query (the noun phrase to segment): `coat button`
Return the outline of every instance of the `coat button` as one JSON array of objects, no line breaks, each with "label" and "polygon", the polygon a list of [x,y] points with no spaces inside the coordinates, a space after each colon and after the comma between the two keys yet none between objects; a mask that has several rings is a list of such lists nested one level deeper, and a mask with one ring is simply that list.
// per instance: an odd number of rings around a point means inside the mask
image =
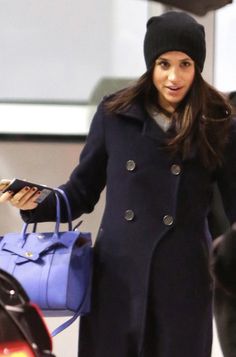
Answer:
[{"label": "coat button", "polygon": [[172,216],[170,215],[165,215],[163,218],[163,223],[168,226],[171,226],[173,224],[174,220]]},{"label": "coat button", "polygon": [[175,164],[174,163],[171,167],[171,173],[174,175],[179,175],[181,172],[181,167],[179,165]]},{"label": "coat button", "polygon": [[131,221],[133,220],[135,216],[133,211],[131,210],[126,210],[125,213],[124,217],[126,219],[124,220]]},{"label": "coat button", "polygon": [[132,160],[128,160],[126,163],[126,169],[129,171],[134,171],[134,170],[136,167],[136,163]]}]

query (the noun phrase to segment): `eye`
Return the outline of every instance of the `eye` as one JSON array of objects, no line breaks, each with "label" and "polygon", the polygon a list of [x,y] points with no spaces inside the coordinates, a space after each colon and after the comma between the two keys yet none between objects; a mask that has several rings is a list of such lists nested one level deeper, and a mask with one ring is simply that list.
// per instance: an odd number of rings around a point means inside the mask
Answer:
[{"label": "eye", "polygon": [[192,66],[192,62],[188,61],[183,61],[181,64],[182,67],[187,68],[191,66]]},{"label": "eye", "polygon": [[157,61],[156,64],[162,68],[163,70],[167,70],[170,66],[169,62],[164,60],[159,60],[161,61]]}]

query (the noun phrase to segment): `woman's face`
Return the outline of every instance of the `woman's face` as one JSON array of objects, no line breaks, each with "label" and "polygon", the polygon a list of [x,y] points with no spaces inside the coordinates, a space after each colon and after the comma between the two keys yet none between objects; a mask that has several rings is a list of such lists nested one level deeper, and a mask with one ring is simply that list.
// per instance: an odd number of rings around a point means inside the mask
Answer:
[{"label": "woman's face", "polygon": [[194,62],[189,56],[182,52],[176,51],[172,51],[162,54],[155,62],[155,66],[153,72],[153,83],[156,88],[158,92],[158,102],[161,107],[166,110],[170,112],[174,111],[178,105],[183,99],[189,90],[193,82],[195,73],[195,67]]}]

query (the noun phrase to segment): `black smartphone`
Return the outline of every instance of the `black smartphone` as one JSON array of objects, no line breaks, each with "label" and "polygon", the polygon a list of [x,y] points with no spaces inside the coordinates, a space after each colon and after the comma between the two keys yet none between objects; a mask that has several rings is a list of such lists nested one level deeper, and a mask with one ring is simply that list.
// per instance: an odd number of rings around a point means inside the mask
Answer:
[{"label": "black smartphone", "polygon": [[11,191],[15,193],[19,192],[21,189],[27,186],[31,188],[32,187],[36,187],[41,193],[40,195],[35,202],[37,203],[41,203],[53,190],[53,189],[45,185],[31,182],[24,180],[15,178],[7,183],[6,180],[3,180],[5,184],[5,187],[0,191],[3,193],[9,191]]}]

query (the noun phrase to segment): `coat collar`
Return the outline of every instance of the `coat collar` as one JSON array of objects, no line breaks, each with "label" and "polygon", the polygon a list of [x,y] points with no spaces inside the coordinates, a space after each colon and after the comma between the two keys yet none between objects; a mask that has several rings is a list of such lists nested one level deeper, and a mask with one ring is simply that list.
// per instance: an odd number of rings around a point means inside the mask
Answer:
[{"label": "coat collar", "polygon": [[143,105],[142,105],[137,102],[135,102],[127,108],[117,110],[116,113],[127,117],[131,117],[140,121],[144,122],[146,119],[148,115]]},{"label": "coat collar", "polygon": [[152,119],[145,109],[143,105],[142,105],[137,102],[134,102],[130,107],[116,111],[117,114],[127,117],[135,119],[143,123],[143,132],[142,130],[143,135],[147,135],[149,137],[162,143],[171,135],[171,130],[164,132],[160,126]]}]

